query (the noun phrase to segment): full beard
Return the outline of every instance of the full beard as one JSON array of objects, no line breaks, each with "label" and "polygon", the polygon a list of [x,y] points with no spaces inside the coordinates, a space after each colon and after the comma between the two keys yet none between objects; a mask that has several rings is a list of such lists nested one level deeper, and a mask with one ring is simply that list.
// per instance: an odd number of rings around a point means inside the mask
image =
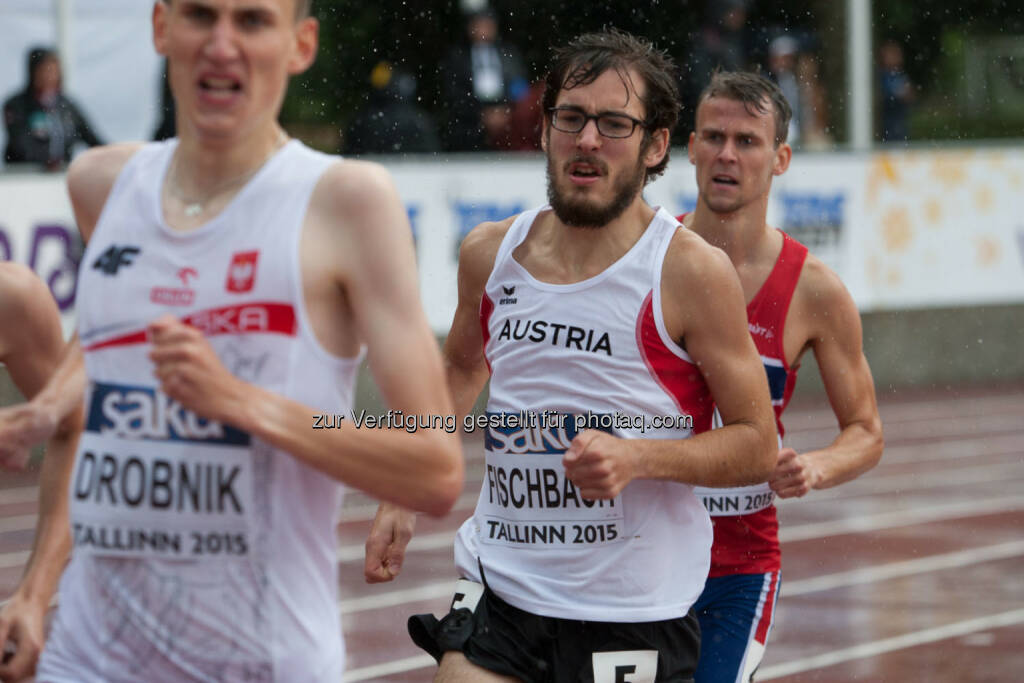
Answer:
[{"label": "full beard", "polygon": [[[553,160],[549,156],[547,166],[548,200],[555,214],[561,222],[572,227],[593,228],[600,228],[618,218],[630,205],[643,188],[646,172],[646,168],[640,158],[632,174],[625,174],[614,182],[612,199],[603,205],[587,198],[575,198],[562,191],[557,182]],[[570,162],[589,161],[577,157]],[[599,167],[604,165],[593,162]]]}]

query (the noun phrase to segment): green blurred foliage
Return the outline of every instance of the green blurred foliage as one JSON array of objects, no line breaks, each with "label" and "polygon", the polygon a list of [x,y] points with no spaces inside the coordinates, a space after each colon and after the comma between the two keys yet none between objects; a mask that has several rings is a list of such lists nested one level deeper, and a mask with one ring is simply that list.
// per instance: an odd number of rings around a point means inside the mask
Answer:
[{"label": "green blurred foliage", "polygon": [[[1004,41],[1011,45],[1018,41],[1024,46],[1024,4],[1017,0],[921,0],[911,3],[900,0],[874,0],[874,38],[877,44],[885,40],[895,40],[904,46],[907,73],[919,95],[911,114],[911,138],[919,140],[964,140],[1011,137],[1024,137],[1024,108],[1008,111],[983,101],[971,107],[967,106],[968,62],[970,50]],[[1020,83],[1021,94],[1024,98],[1024,83]]]},{"label": "green blurred foliage", "polygon": [[[439,94],[444,77],[440,65],[451,46],[465,41],[465,25],[459,2],[452,0],[379,0],[375,4],[350,0],[315,0],[314,11],[321,24],[320,53],[312,69],[294,80],[281,115],[286,125],[331,133],[313,137],[327,147],[367,98],[369,73],[376,63],[386,59],[405,68],[417,77],[419,104],[429,112],[440,113]],[[919,91],[912,117],[913,137],[940,139],[1020,135],[1020,122],[1014,118],[969,120],[961,110],[965,44],[995,36],[1018,36],[1024,42],[1024,1],[1009,0],[873,0],[873,36],[876,45],[889,38],[904,44],[908,75]],[[542,76],[552,47],[580,33],[611,25],[646,37],[675,57],[685,74],[692,34],[706,18],[713,2],[609,0],[600,3],[554,2],[547,0],[491,0],[503,39],[517,44],[534,79]],[[840,141],[844,133],[845,64],[845,1],[839,0],[751,0],[748,22],[760,40],[753,60],[760,63],[769,37],[784,28],[809,40],[821,60],[822,80],[831,110],[829,118]]]}]

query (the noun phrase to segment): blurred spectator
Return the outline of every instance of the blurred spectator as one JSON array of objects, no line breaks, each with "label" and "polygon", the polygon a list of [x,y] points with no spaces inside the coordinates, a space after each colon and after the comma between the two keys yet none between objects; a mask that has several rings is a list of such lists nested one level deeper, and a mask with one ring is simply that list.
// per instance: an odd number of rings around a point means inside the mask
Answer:
[{"label": "blurred spectator", "polygon": [[492,12],[484,10],[470,14],[467,18],[468,45],[455,47],[446,58],[443,66],[444,102],[447,112],[443,133],[444,146],[451,151],[467,151],[493,148],[497,141],[506,137],[512,104],[521,98],[528,88],[525,65],[518,50],[514,46],[499,41],[497,19]]},{"label": "blurred spectator", "polygon": [[8,99],[3,105],[4,119],[8,136],[4,157],[7,163],[38,163],[49,169],[59,168],[63,163],[70,161],[74,147],[80,143],[92,146],[103,144],[76,105],[61,92],[62,78],[60,65],[56,52],[51,49],[36,47],[29,51],[27,61],[27,84],[24,90]]},{"label": "blurred spectator", "polygon": [[880,67],[879,82],[881,106],[881,140],[886,141],[905,141],[909,139],[909,128],[908,124],[909,106],[914,100],[913,88],[903,68],[904,64],[903,49],[899,43],[889,40],[882,44],[879,55]]},{"label": "blurred spectator", "polygon": [[680,86],[685,111],[680,114],[680,129],[687,137],[692,127],[698,96],[710,80],[714,70],[741,71],[748,68],[750,54],[752,34],[747,22],[748,14],[748,0],[712,0],[707,4],[706,20],[700,28],[691,35],[692,49],[688,59],[681,61],[683,80]]},{"label": "blurred spectator", "polygon": [[818,57],[809,52],[800,52],[797,56],[795,70],[800,90],[800,115],[801,145],[806,149],[822,149],[831,146],[833,141],[828,132],[828,110],[823,86],[819,77]]},{"label": "blurred spectator", "polygon": [[427,113],[415,104],[416,80],[411,74],[396,68],[385,60],[375,66],[371,73],[370,80],[372,86],[367,104],[356,114],[345,135],[343,150],[345,154],[402,153],[429,153],[439,151],[440,147],[435,123]]},{"label": "blurred spectator", "polygon": [[515,151],[535,151],[541,149],[541,138],[544,118],[541,104],[541,100],[545,87],[545,81],[541,79],[534,83],[515,103],[511,109],[506,136],[495,140],[494,147]]},{"label": "blurred spectator", "polygon": [[706,85],[715,69],[730,71],[744,70],[747,66],[750,46],[747,24],[748,9],[746,0],[722,0],[709,3],[707,20],[696,35],[691,61],[691,70],[702,89]]},{"label": "blurred spectator", "polygon": [[772,40],[769,46],[769,59],[768,63],[770,77],[776,82],[792,108],[793,114],[790,121],[787,142],[792,145],[801,145],[802,123],[805,103],[796,71],[797,55],[799,51],[799,42],[790,35],[781,35]]}]

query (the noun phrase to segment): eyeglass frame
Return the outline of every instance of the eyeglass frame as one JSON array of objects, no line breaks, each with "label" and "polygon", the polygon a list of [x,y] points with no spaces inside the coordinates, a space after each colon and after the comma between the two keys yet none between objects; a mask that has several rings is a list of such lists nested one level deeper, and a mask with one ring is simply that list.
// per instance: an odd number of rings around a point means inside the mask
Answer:
[{"label": "eyeglass frame", "polygon": [[[549,108],[548,111],[551,115],[551,126],[556,130],[570,134],[578,134],[582,132],[590,121],[594,120],[599,135],[611,139],[626,139],[631,137],[635,132],[638,126],[645,130],[649,130],[649,124],[645,121],[624,113],[612,112],[607,111],[596,114],[588,114],[579,107],[562,105]],[[609,116],[623,118],[629,120],[633,125],[629,133],[623,136],[616,136],[608,135],[601,130],[600,123],[601,118]],[[578,114],[583,117],[583,124],[576,130],[568,130],[558,127],[555,123],[561,110]]]}]

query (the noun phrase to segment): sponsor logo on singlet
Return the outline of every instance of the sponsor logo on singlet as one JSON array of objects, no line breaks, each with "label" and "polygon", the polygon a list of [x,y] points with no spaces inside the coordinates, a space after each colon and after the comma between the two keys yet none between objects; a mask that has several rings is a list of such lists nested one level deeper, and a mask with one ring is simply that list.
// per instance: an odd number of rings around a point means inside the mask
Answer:
[{"label": "sponsor logo on singlet", "polygon": [[518,302],[518,298],[514,296],[515,292],[515,286],[502,286],[502,289],[504,296],[499,298],[498,305],[513,305]]},{"label": "sponsor logo on singlet", "polygon": [[251,545],[250,519],[253,509],[253,475],[249,433],[200,417],[161,392],[149,387],[96,383],[92,387],[84,431],[81,437],[71,484],[71,519],[74,544],[84,552],[117,556],[193,558],[210,555],[235,556],[248,554]]},{"label": "sponsor logo on singlet", "polygon": [[252,291],[255,281],[257,270],[259,251],[236,252],[233,256],[228,268],[226,291],[234,293],[244,293]]},{"label": "sponsor logo on singlet", "polygon": [[86,430],[131,439],[144,439],[182,441],[200,441],[241,446],[247,446],[251,440],[249,434],[226,425],[199,417],[166,395],[151,388],[99,383],[93,385],[89,411],[86,422]]},{"label": "sponsor logo on singlet", "polygon": [[129,245],[120,246],[115,244],[107,248],[92,264],[92,269],[98,270],[104,274],[110,276],[116,276],[121,268],[130,266],[134,261],[134,257],[141,253],[141,247]]},{"label": "sponsor logo on singlet", "polygon": [[[198,329],[207,337],[222,335],[239,335],[253,333],[270,333],[295,336],[297,328],[294,308],[289,304],[272,302],[253,302],[251,303],[200,310],[182,318],[182,322]],[[97,341],[103,330],[84,330],[80,337],[88,343],[83,350],[89,352],[112,348],[148,343],[148,332],[144,329],[135,330]]]},{"label": "sponsor logo on singlet", "polygon": [[565,473],[561,458],[577,435],[577,425],[594,428],[601,423],[600,415],[589,414],[585,425],[570,414],[544,413],[544,420],[522,419],[521,414],[489,413],[490,424],[485,434],[486,464],[485,481],[478,510],[482,522],[480,533],[483,542],[518,547],[529,544],[538,547],[592,546],[625,540],[622,524],[624,516],[621,496],[607,500],[585,499]]},{"label": "sponsor logo on singlet", "polygon": [[760,336],[766,339],[774,339],[774,332],[770,329],[757,324],[748,322],[749,333],[755,336]]},{"label": "sponsor logo on singlet", "polygon": [[196,269],[189,267],[178,269],[177,276],[184,286],[178,287],[155,286],[151,289],[150,302],[160,305],[175,306],[189,306],[194,303],[196,294],[194,289],[189,287],[189,277],[199,277]]},{"label": "sponsor logo on singlet", "polygon": [[498,340],[519,341],[526,341],[538,344],[549,344],[553,346],[579,350],[594,353],[602,353],[613,356],[608,332],[541,320],[508,319],[505,320],[498,336]]}]

